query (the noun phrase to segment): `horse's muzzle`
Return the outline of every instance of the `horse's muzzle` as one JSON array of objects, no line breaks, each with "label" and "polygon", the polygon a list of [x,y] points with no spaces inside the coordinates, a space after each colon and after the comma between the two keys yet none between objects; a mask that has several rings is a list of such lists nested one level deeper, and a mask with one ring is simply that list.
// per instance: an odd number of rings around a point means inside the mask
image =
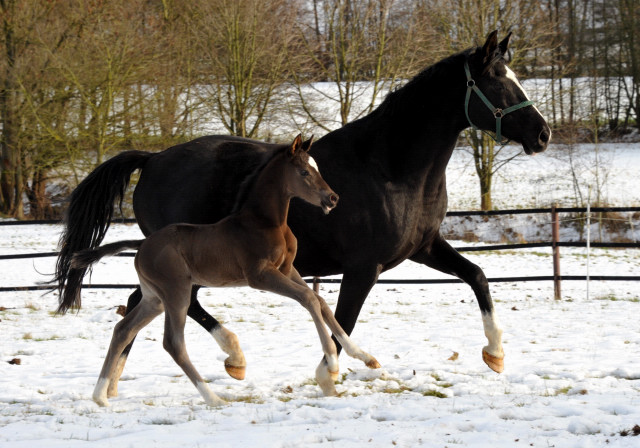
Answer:
[{"label": "horse's muzzle", "polygon": [[325,214],[328,214],[332,209],[336,207],[339,200],[339,196],[335,193],[331,192],[325,196],[322,201],[322,208]]},{"label": "horse's muzzle", "polygon": [[524,138],[522,144],[524,150],[526,154],[531,155],[545,151],[551,139],[551,129],[545,124],[540,132],[538,133],[537,138],[535,137],[529,140]]}]

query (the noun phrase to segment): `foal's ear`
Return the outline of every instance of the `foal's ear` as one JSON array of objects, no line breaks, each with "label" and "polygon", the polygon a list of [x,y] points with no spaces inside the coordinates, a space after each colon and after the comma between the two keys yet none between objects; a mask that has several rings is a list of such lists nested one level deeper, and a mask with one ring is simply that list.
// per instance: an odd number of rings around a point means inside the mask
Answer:
[{"label": "foal's ear", "polygon": [[290,146],[287,151],[288,151],[288,155],[292,157],[301,149],[303,145],[302,138],[301,134],[298,134],[295,138]]},{"label": "foal's ear", "polygon": [[301,149],[305,152],[308,152],[310,149],[314,138],[313,134],[309,139],[303,142],[302,143]]}]

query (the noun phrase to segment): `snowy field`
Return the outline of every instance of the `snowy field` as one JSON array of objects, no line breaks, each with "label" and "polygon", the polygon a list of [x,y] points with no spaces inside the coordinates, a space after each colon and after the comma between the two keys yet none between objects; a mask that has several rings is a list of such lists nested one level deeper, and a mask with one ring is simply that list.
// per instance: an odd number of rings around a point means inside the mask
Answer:
[{"label": "snowy field", "polygon": [[[224,355],[209,334],[190,320],[185,332],[191,358],[212,389],[230,403],[222,409],[209,409],[183,373],[162,348],[163,318],[159,318],[140,333],[125,369],[119,389],[109,408],[99,408],[90,398],[118,316],[114,309],[127,301],[128,290],[84,290],[82,309],[76,314],[53,316],[58,297],[37,292],[0,293],[0,447],[176,447],[392,447],[638,447],[640,439],[632,430],[640,421],[640,284],[629,282],[591,282],[587,298],[585,282],[563,282],[563,301],[554,301],[552,282],[491,283],[490,287],[504,331],[505,371],[499,375],[489,370],[481,360],[481,349],[486,344],[477,303],[469,287],[461,284],[427,285],[377,285],[367,299],[352,337],[381,362],[382,368],[374,371],[343,355],[337,397],[324,398],[312,379],[322,351],[310,315],[292,300],[248,289],[203,290],[201,303],[239,337],[248,363],[246,380],[237,382],[226,375],[223,366]],[[524,159],[504,172],[512,184],[497,183],[495,201],[514,207],[548,206],[547,201],[571,200],[561,162],[545,155]],[[487,276],[553,275],[549,249],[469,253],[465,254],[484,269]],[[637,146],[614,145],[607,194],[610,205],[639,205],[637,174],[640,170]],[[0,226],[0,254],[55,251],[61,226]],[[29,285],[48,279],[53,270],[54,258],[0,261],[1,286]],[[589,272],[602,275],[639,275],[640,250],[596,250],[591,253]],[[463,180],[474,167],[452,162],[449,173],[451,203],[457,209],[472,208],[476,182]],[[136,283],[131,258],[115,257],[97,264],[92,283]],[[562,275],[585,275],[585,249],[562,248]],[[406,262],[381,278],[445,278],[434,271]],[[139,237],[137,227],[117,224],[109,232],[107,241]],[[324,284],[320,291],[333,308],[337,299],[337,286]],[[454,246],[471,244],[454,240]]]}]

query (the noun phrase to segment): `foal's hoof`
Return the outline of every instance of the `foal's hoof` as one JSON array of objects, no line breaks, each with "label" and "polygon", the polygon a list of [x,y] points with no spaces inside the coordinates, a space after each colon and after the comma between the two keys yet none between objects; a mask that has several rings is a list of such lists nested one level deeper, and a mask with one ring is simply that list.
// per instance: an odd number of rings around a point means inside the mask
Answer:
[{"label": "foal's hoof", "polygon": [[228,374],[233,378],[237,380],[243,380],[245,377],[246,366],[234,366],[225,364],[225,369]]},{"label": "foal's hoof", "polygon": [[494,371],[498,373],[502,373],[504,369],[504,357],[499,358],[492,355],[487,352],[483,349],[482,353],[483,361]]},{"label": "foal's hoof", "polygon": [[381,365],[379,363],[375,358],[371,357],[371,360],[370,360],[366,362],[366,366],[371,369],[376,369],[381,368]]}]

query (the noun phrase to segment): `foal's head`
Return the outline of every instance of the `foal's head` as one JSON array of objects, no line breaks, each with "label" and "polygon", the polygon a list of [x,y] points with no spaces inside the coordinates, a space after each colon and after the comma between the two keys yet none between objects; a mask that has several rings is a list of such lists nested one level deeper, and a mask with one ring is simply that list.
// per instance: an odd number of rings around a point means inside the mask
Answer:
[{"label": "foal's head", "polygon": [[303,142],[299,134],[285,151],[285,156],[288,162],[285,172],[286,180],[289,193],[293,196],[298,197],[313,205],[321,207],[326,215],[337,205],[339,197],[328,185],[319,173],[318,167],[313,158],[308,154],[313,137],[308,140]]}]

